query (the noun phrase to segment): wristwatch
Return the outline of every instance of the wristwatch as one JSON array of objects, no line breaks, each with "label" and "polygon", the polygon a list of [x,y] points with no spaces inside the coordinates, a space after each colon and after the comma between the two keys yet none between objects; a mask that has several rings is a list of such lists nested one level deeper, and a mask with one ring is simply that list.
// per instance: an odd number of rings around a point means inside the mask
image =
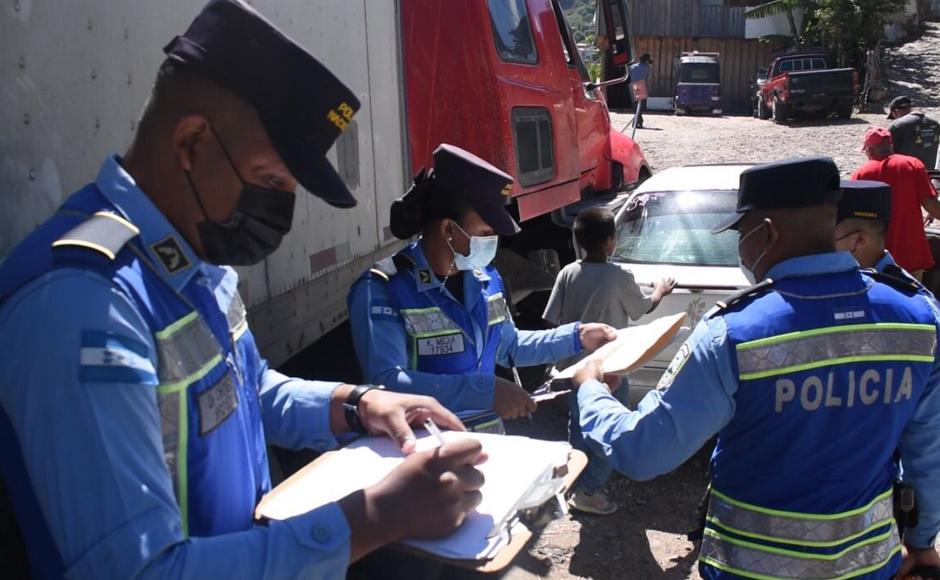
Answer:
[{"label": "wristwatch", "polygon": [[358,405],[362,397],[368,392],[373,389],[384,390],[384,386],[378,385],[360,385],[353,388],[343,405],[344,415],[345,419],[350,430],[356,433],[363,434],[368,433],[361,420],[358,409]]}]

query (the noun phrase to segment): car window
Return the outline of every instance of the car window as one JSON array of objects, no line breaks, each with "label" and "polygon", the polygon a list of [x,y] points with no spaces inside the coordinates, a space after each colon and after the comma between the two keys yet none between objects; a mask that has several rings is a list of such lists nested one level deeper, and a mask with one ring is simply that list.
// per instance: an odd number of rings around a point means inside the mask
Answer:
[{"label": "car window", "polygon": [[679,82],[690,83],[720,83],[719,65],[716,63],[681,63],[679,69]]},{"label": "car window", "polygon": [[679,265],[714,266],[738,266],[737,233],[729,230],[716,235],[711,233],[711,229],[735,210],[737,195],[735,191],[683,191],[639,194],[630,199],[627,206],[618,216],[618,242],[613,257],[615,261],[634,263],[655,263]]},{"label": "car window", "polygon": [[816,58],[812,60],[812,70],[822,70],[827,68],[825,60],[821,58]]},{"label": "car window", "polygon": [[780,72],[785,72],[792,71],[794,66],[794,62],[793,60],[790,60],[780,63],[780,69],[779,67]]},{"label": "car window", "polygon": [[501,59],[508,62],[534,64],[539,60],[531,31],[528,13],[525,0],[489,0],[488,4],[495,42]]}]

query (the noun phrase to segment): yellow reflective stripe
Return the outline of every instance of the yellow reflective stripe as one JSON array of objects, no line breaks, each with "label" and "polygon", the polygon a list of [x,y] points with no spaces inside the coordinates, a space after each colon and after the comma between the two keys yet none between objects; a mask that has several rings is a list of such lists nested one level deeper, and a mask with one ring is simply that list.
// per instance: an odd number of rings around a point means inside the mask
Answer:
[{"label": "yellow reflective stripe", "polygon": [[439,331],[428,332],[424,333],[417,333],[412,336],[415,338],[430,338],[442,336],[458,334],[462,334],[464,332],[458,328],[453,329],[447,329]]},{"label": "yellow reflective stripe", "polygon": [[[839,552],[828,554],[820,554],[808,552],[800,552],[746,541],[734,538],[706,528],[704,534],[733,545],[801,560],[834,561],[857,549],[890,539],[894,532],[893,528],[887,532],[870,538],[847,547]],[[900,545],[896,547],[895,552],[900,549]]]},{"label": "yellow reflective stripe", "polygon": [[111,260],[116,260],[116,255],[112,251],[105,247],[95,243],[83,240],[75,239],[60,239],[52,243],[52,247],[71,246],[80,246],[97,251],[105,255]]},{"label": "yellow reflective stripe", "polygon": [[793,539],[771,536],[743,530],[723,523],[718,517],[708,516],[706,520],[738,535],[756,539],[764,540],[778,543],[819,548],[823,548],[832,547],[844,544],[865,535],[878,528],[890,524],[893,518],[889,517],[873,524],[863,531],[832,541],[793,540]]},{"label": "yellow reflective stripe", "polygon": [[722,500],[732,505],[753,511],[770,515],[812,520],[832,520],[841,519],[859,514],[869,510],[877,503],[891,496],[894,491],[889,489],[873,499],[870,503],[858,508],[844,512],[833,514],[820,514],[795,512],[766,508],[733,499],[722,493],[712,488],[711,493]]},{"label": "yellow reflective stripe", "polygon": [[[708,557],[702,556],[699,560],[720,570],[756,580],[792,580],[792,578],[777,576],[764,575],[750,572],[727,565]],[[893,549],[887,558],[881,562],[855,570],[851,572],[835,577],[826,580],[844,580],[879,570],[885,566],[895,555],[901,551],[900,545]]]},{"label": "yellow reflective stripe", "polygon": [[182,522],[182,530],[184,537],[188,537],[188,442],[188,398],[184,392],[179,395],[179,424],[176,474],[178,485],[178,501]]},{"label": "yellow reflective stripe", "polygon": [[192,311],[192,312],[161,330],[155,333],[156,339],[164,339],[170,337],[198,317],[198,311]]},{"label": "yellow reflective stripe", "polygon": [[774,369],[760,372],[740,374],[739,379],[744,380],[752,380],[792,373],[823,367],[858,362],[935,362],[935,356],[919,355],[876,355],[834,358],[816,361],[809,363]]},{"label": "yellow reflective stripe", "polygon": [[931,325],[927,324],[883,323],[869,323],[865,324],[853,324],[820,328],[789,333],[742,343],[737,346],[738,351],[768,346],[801,338],[841,332],[852,332],[868,330],[893,330],[926,331],[935,332],[935,328]]},{"label": "yellow reflective stripe", "polygon": [[183,391],[191,384],[203,378],[217,365],[222,361],[221,355],[216,355],[196,372],[180,380],[170,383],[160,384],[157,388],[158,394],[166,394]]},{"label": "yellow reflective stripe", "polygon": [[415,313],[417,314],[434,312],[442,310],[437,307],[427,307],[429,308],[411,309],[401,309],[400,312]]}]

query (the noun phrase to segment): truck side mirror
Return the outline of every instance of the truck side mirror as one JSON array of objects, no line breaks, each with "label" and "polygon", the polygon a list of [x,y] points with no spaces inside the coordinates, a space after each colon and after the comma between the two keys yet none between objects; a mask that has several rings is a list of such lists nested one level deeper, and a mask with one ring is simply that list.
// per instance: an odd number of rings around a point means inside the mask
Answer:
[{"label": "truck side mirror", "polygon": [[630,28],[629,12],[627,7],[626,0],[598,0],[598,32],[607,37],[612,59],[615,66],[625,66],[634,60],[633,40]]}]

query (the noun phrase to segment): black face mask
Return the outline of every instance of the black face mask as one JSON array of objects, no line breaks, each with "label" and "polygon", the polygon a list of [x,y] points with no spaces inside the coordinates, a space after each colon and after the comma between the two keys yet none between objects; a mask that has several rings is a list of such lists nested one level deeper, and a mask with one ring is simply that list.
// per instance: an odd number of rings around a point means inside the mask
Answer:
[{"label": "black face mask", "polygon": [[198,223],[197,227],[206,261],[218,265],[254,265],[278,249],[284,235],[291,229],[296,194],[276,189],[263,187],[249,183],[244,180],[214,128],[210,126],[226,158],[241,182],[242,187],[237,205],[230,219],[223,221],[216,221],[209,218],[189,171],[184,172],[206,221]]}]

